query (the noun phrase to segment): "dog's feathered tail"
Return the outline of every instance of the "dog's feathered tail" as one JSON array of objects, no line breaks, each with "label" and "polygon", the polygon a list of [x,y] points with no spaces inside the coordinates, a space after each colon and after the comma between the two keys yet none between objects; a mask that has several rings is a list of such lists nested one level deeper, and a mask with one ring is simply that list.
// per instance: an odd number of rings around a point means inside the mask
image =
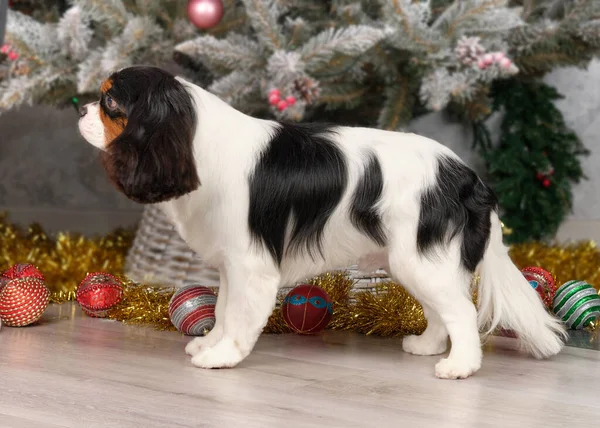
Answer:
[{"label": "dog's feathered tail", "polygon": [[501,224],[496,211],[491,212],[491,233],[487,248],[479,268],[480,278],[478,293],[478,322],[480,329],[484,329],[486,336],[500,326],[513,331],[517,334],[522,349],[537,358],[544,358],[557,354],[562,348],[567,335],[562,323],[547,311],[537,293],[514,264],[508,254],[508,248],[502,243],[502,235]]}]

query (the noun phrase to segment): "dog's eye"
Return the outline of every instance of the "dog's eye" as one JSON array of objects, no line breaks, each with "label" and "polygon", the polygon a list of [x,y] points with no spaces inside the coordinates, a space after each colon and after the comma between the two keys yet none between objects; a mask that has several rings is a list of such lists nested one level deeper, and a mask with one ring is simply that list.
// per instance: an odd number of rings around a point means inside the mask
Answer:
[{"label": "dog's eye", "polygon": [[112,110],[116,108],[117,107],[117,103],[116,102],[112,97],[108,96],[106,98],[106,105],[108,109]]}]

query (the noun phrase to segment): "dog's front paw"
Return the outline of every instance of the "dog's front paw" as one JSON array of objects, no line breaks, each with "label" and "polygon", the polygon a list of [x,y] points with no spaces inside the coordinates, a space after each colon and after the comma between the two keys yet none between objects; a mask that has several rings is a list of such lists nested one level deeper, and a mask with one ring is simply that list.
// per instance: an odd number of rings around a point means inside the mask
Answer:
[{"label": "dog's front paw", "polygon": [[446,358],[441,360],[436,364],[435,369],[436,378],[444,379],[463,379],[469,377],[480,369],[481,365],[481,359],[464,359],[453,357],[455,358]]},{"label": "dog's front paw", "polygon": [[244,356],[239,348],[232,339],[224,337],[212,347],[204,348],[194,356],[191,361],[194,366],[201,368],[227,368],[234,367],[244,359]]},{"label": "dog's front paw", "polygon": [[222,337],[222,331],[217,330],[218,327],[216,327],[205,336],[193,338],[186,346],[185,349],[187,355],[194,356],[204,349],[210,348],[216,344]]},{"label": "dog's front paw", "polygon": [[447,348],[447,342],[446,338],[441,339],[428,337],[423,335],[410,335],[403,338],[402,347],[404,351],[411,354],[424,356],[437,355],[444,353]]}]

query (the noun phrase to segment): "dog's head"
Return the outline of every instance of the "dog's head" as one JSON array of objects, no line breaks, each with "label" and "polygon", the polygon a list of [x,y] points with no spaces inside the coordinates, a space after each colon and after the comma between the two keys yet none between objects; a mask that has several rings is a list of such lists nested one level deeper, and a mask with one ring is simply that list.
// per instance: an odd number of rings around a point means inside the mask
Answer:
[{"label": "dog's head", "polygon": [[113,74],[102,84],[100,101],[83,106],[80,110],[79,128],[83,137],[91,144],[101,149],[104,167],[115,186],[129,198],[140,203],[157,203],[181,196],[197,189],[200,183],[196,168],[193,147],[197,116],[193,100],[184,86],[172,75],[158,68],[150,67],[128,67]]}]

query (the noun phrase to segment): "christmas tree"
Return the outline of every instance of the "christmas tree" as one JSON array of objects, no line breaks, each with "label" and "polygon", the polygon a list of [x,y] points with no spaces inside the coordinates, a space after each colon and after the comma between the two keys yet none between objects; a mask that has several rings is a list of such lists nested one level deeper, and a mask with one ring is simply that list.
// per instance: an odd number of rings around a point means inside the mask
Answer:
[{"label": "christmas tree", "polygon": [[66,105],[72,101],[96,98],[100,82],[117,69],[134,64],[143,64],[163,66],[172,60],[174,45],[194,35],[197,29],[186,18],[185,3],[175,0],[160,1],[142,0],[124,2],[120,0],[73,0],[69,2],[15,2],[8,14],[5,42],[1,49],[3,55],[0,59],[0,112],[25,104],[44,103]]},{"label": "christmas tree", "polygon": [[[136,63],[164,65],[174,59],[184,67],[184,76],[206,87],[239,109],[260,116],[300,120],[320,119],[343,123],[361,124],[399,130],[415,115],[450,107],[464,110],[473,121],[491,111],[490,84],[514,76],[538,76],[558,66],[570,64],[585,66],[600,46],[600,27],[596,18],[600,12],[600,2],[593,0],[362,0],[223,0],[225,13],[219,25],[201,32],[187,20],[185,2],[176,0],[82,0],[37,2],[23,0],[14,2],[8,16],[4,61],[0,64],[0,112],[24,103],[65,102],[75,96],[81,98],[95,93],[103,76],[121,67]],[[279,89],[280,97],[269,97],[271,89]]]},{"label": "christmas tree", "polygon": [[504,222],[510,232],[506,239],[511,242],[521,242],[532,239],[541,240],[553,237],[563,220],[570,212],[573,200],[571,185],[585,178],[579,157],[588,153],[575,133],[567,127],[560,112],[552,102],[561,97],[555,89],[539,81],[514,79],[496,83],[493,88],[494,110],[504,112],[499,146],[494,146],[485,138],[477,139],[488,168],[489,179],[498,196]]}]

